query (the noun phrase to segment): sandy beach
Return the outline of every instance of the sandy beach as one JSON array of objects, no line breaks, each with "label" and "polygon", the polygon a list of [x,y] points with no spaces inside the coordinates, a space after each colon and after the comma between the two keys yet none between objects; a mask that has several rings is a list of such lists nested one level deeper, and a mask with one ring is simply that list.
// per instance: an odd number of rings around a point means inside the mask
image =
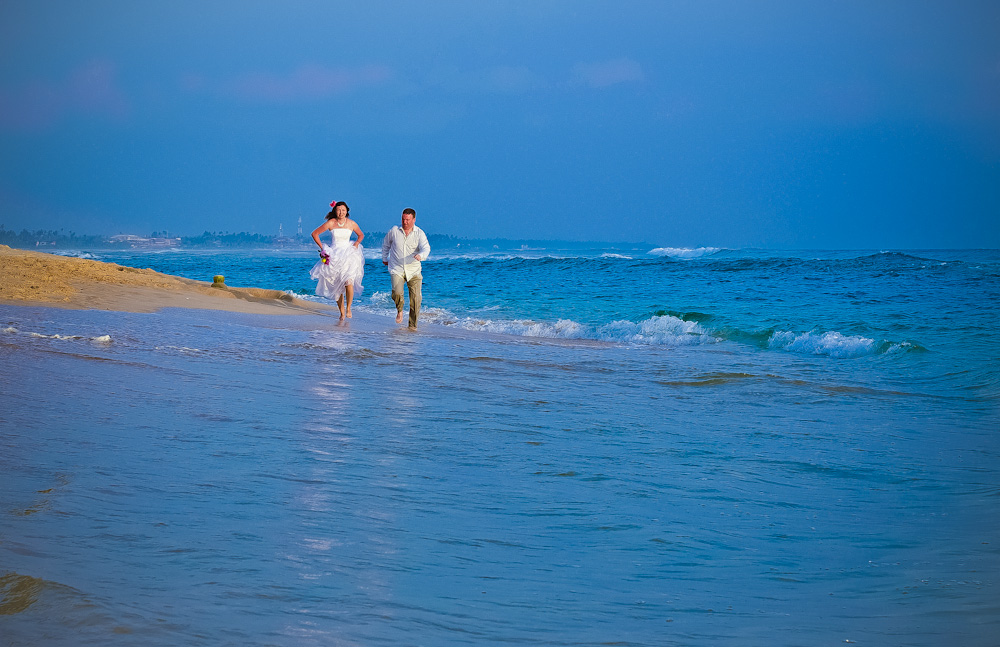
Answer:
[{"label": "sandy beach", "polygon": [[256,314],[326,314],[337,311],[332,307],[297,299],[284,292],[251,287],[214,286],[211,282],[202,282],[160,273],[150,269],[142,269],[85,259],[17,249],[0,244],[0,303],[15,305],[40,305],[73,309],[92,309],[133,312],[151,312],[168,307],[218,310]]}]

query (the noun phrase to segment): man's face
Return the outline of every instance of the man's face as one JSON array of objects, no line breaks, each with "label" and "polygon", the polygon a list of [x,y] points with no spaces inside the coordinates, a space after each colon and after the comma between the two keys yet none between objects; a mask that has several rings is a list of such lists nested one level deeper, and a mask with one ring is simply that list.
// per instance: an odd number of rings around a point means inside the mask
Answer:
[{"label": "man's face", "polygon": [[413,226],[415,219],[415,215],[408,213],[404,213],[401,217],[401,221],[402,227],[404,231],[409,231]]}]

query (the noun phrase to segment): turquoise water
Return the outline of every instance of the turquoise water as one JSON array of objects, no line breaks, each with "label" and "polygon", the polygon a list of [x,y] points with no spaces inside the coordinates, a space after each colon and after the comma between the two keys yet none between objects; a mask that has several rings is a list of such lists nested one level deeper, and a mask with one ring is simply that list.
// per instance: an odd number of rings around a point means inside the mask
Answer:
[{"label": "turquoise water", "polygon": [[[382,263],[372,257],[354,320],[345,325],[330,317],[267,317],[184,310],[137,314],[0,306],[0,473],[3,479],[0,566],[5,596],[0,631],[9,644],[457,645],[461,644],[636,645],[994,644],[1000,623],[997,591],[1000,398],[1000,254],[991,251],[797,252],[594,248],[590,250],[436,251],[424,271],[424,317],[416,334],[395,328]],[[308,293],[312,253],[90,252],[93,257],[194,278]]]}]

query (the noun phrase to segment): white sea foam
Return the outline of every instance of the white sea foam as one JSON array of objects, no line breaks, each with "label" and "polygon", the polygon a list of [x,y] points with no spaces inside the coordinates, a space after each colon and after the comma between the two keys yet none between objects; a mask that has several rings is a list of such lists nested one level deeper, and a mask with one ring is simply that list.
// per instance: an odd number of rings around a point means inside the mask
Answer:
[{"label": "white sea foam", "polygon": [[632,260],[632,257],[627,255],[616,253],[603,253],[599,256],[602,258],[612,258],[617,259]]},{"label": "white sea foam", "polygon": [[706,332],[697,322],[688,321],[669,315],[660,315],[639,322],[617,321],[602,326],[597,330],[598,338],[603,340],[639,344],[674,346],[716,343],[722,340]]},{"label": "white sea foam", "polygon": [[501,261],[522,260],[561,260],[577,258],[579,257],[571,254],[558,254],[554,253],[536,254],[514,253],[504,253],[506,254],[493,255],[488,258]]},{"label": "white sea foam", "polygon": [[154,350],[161,351],[169,351],[178,352],[184,355],[199,355],[208,352],[202,349],[183,346],[177,346],[169,345],[167,346],[156,346]]},{"label": "white sea foam", "polygon": [[328,304],[330,300],[320,296],[314,294],[291,292],[293,297],[301,300],[319,303]]},{"label": "white sea foam", "polygon": [[529,320],[494,320],[471,317],[461,318],[448,317],[442,313],[438,314],[431,311],[429,320],[449,325],[454,325],[467,330],[528,337],[574,339],[587,338],[593,336],[587,334],[588,328],[571,320],[559,320],[554,323]]},{"label": "white sea foam", "polygon": [[894,343],[890,345],[883,351],[887,354],[911,350],[915,348],[914,344],[907,342],[901,342],[899,343]]},{"label": "white sea foam", "polygon": [[721,250],[720,248],[712,247],[686,248],[676,248],[666,247],[664,248],[655,248],[649,251],[648,254],[656,256],[687,259],[696,258],[713,254]]},{"label": "white sea foam", "polygon": [[[704,329],[698,322],[688,321],[669,315],[654,316],[639,322],[621,320],[594,327],[569,319],[559,319],[555,321],[541,321],[530,319],[496,319],[486,315],[500,309],[499,305],[493,305],[473,314],[459,315],[444,308],[436,307],[424,308],[421,312],[421,320],[427,323],[457,327],[465,330],[526,337],[560,339],[589,339],[614,343],[677,346],[718,343],[723,340]],[[375,291],[369,295],[365,304],[359,309],[387,316],[394,316],[396,311],[389,291]]]},{"label": "white sea foam", "polygon": [[671,346],[680,346],[715,343],[722,340],[705,331],[697,322],[689,322],[669,315],[657,316],[640,322],[616,321],[595,328],[569,319],[561,319],[554,322],[537,321],[528,319],[498,320],[480,317],[458,317],[443,309],[434,308],[422,314],[428,322],[456,326],[466,330],[527,337],[558,339],[589,339],[614,343]]},{"label": "white sea foam", "polygon": [[81,336],[65,335],[56,334],[50,335],[46,335],[41,333],[31,332],[30,331],[29,336],[37,338],[44,338],[62,340],[78,340],[83,338]]},{"label": "white sea foam", "polygon": [[[593,257],[593,254],[578,253],[559,251],[550,251],[529,249],[525,251],[515,250],[510,250],[486,252],[463,252],[459,253],[450,251],[434,252],[434,259],[445,262],[466,261],[479,261],[483,260],[498,261],[527,260],[535,261],[542,260],[561,260]],[[432,259],[429,263],[436,262]]]},{"label": "white sea foam", "polygon": [[52,339],[64,341],[85,340],[100,344],[109,344],[113,341],[108,334],[88,338],[80,335],[65,335],[56,333],[51,335],[30,331],[23,332],[12,326],[8,326],[3,329],[3,333],[12,334],[23,334],[29,337],[41,339]]},{"label": "white sea foam", "polygon": [[373,291],[368,298],[368,304],[374,307],[393,308],[395,307],[391,297],[391,292],[387,291]]},{"label": "white sea foam", "polygon": [[823,355],[835,358],[852,358],[875,354],[878,350],[878,345],[875,340],[861,336],[847,336],[835,331],[820,333],[814,333],[810,332],[799,334],[787,331],[774,332],[768,342],[768,346],[773,349],[780,349],[804,354]]}]

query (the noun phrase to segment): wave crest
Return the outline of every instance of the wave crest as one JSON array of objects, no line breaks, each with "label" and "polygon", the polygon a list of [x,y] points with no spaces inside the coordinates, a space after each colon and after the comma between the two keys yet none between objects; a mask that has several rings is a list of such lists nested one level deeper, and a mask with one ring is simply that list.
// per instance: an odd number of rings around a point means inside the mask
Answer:
[{"label": "wave crest", "polygon": [[669,315],[658,315],[639,322],[632,322],[623,320],[611,322],[597,329],[597,338],[602,340],[628,343],[673,346],[718,343],[720,339],[710,334],[696,321],[689,321]]},{"label": "wave crest", "polygon": [[530,320],[496,320],[471,317],[462,318],[451,316],[445,311],[432,310],[427,313],[429,320],[445,325],[453,325],[466,330],[529,337],[560,339],[587,339],[613,343],[670,346],[682,346],[712,343],[723,341],[703,329],[698,322],[685,320],[669,315],[658,315],[639,322],[620,320],[594,327],[567,319],[561,319],[554,322],[542,322]]},{"label": "wave crest", "polygon": [[768,348],[805,354],[822,355],[834,358],[851,358],[892,353],[910,350],[920,350],[919,346],[906,342],[897,343],[886,341],[877,342],[873,339],[861,336],[848,336],[836,331],[817,333],[808,332],[799,334],[788,331],[776,331],[768,338]]},{"label": "wave crest", "polygon": [[711,247],[687,248],[680,248],[664,247],[662,248],[654,248],[647,253],[650,255],[664,257],[687,259],[701,257],[714,254],[722,250],[721,248]]}]

